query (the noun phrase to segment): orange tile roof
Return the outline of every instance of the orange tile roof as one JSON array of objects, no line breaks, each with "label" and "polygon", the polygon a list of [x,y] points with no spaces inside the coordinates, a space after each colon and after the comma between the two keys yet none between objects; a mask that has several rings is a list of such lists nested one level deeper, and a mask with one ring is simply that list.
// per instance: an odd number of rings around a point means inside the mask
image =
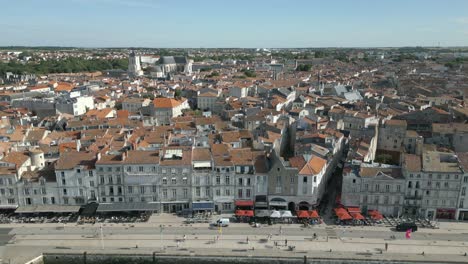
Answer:
[{"label": "orange tile roof", "polygon": [[326,164],[326,160],[316,156],[313,156],[306,164],[299,173],[301,175],[315,175],[320,173],[320,172]]},{"label": "orange tile roof", "polygon": [[153,104],[155,108],[173,108],[178,106],[182,103],[172,98],[156,98],[153,100]]}]

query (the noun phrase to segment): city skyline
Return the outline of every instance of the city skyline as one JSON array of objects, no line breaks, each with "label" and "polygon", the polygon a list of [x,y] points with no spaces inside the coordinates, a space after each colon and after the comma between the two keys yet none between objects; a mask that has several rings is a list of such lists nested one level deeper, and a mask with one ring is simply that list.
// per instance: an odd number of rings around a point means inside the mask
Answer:
[{"label": "city skyline", "polygon": [[42,1],[41,3],[25,0],[5,3],[3,7],[5,15],[0,18],[0,34],[7,37],[0,39],[0,46],[48,46],[95,47],[202,48],[307,48],[330,47],[390,47],[413,46],[466,46],[468,42],[468,18],[462,10],[468,10],[468,3],[463,1],[449,1],[451,4],[443,4],[437,1],[395,1],[377,4],[370,1],[334,1],[330,2],[294,1],[287,4],[281,1],[261,2],[236,1],[235,3],[225,3],[221,6],[214,1],[205,1],[198,3],[177,1],[171,2],[140,0],[135,1],[85,0],[74,0],[63,3],[59,1]]}]

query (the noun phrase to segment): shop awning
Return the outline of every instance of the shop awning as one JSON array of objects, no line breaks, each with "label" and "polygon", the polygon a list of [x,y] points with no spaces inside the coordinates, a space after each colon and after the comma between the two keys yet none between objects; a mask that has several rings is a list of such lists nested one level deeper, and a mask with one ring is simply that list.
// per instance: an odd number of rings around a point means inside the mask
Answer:
[{"label": "shop awning", "polygon": [[287,207],[288,203],[287,205],[287,202],[277,201],[270,201],[269,204],[271,206],[283,207]]},{"label": "shop awning", "polygon": [[309,211],[302,210],[300,210],[296,212],[297,217],[300,218],[309,218],[310,216],[308,212]]},{"label": "shop awning", "polygon": [[252,210],[246,210],[244,211],[245,215],[245,216],[252,217],[254,216],[254,211]]},{"label": "shop awning", "polygon": [[199,202],[192,202],[192,208],[194,211],[199,210],[214,210],[214,206],[213,202],[203,201]]},{"label": "shop awning", "polygon": [[272,211],[270,215],[270,218],[281,218],[281,215],[279,211]]},{"label": "shop awning", "polygon": [[270,211],[268,210],[255,210],[255,216],[258,217],[270,217]]},{"label": "shop awning", "polygon": [[235,206],[253,206],[254,204],[255,203],[251,200],[236,200],[235,202]]},{"label": "shop awning", "polygon": [[18,207],[18,205],[0,205],[0,209],[7,209],[9,210],[13,209],[17,209]]},{"label": "shop awning", "polygon": [[347,210],[349,213],[361,213],[361,211],[359,207],[348,207]]},{"label": "shop awning", "polygon": [[317,211],[315,210],[310,211],[308,212],[311,219],[312,218],[318,218],[320,217]]},{"label": "shop awning", "polygon": [[79,206],[55,205],[32,205],[30,206],[22,206],[18,207],[15,211],[15,213],[52,213],[50,212],[59,213],[77,213],[81,207]]},{"label": "shop awning", "polygon": [[352,219],[359,220],[364,220],[365,218],[361,213],[357,212],[358,213],[351,213],[351,216],[354,218]]},{"label": "shop awning", "polygon": [[294,217],[291,212],[292,211],[285,210],[284,211],[280,211],[281,217],[284,218],[290,218]]},{"label": "shop awning", "polygon": [[349,220],[353,219],[351,215],[343,208],[335,208],[335,213],[337,217],[341,220]]},{"label": "shop awning", "polygon": [[382,214],[379,211],[375,210],[369,210],[368,212],[368,216],[369,214],[373,220],[382,220],[384,218]]},{"label": "shop awning", "polygon": [[141,211],[154,211],[159,210],[160,206],[159,203],[106,203],[104,204],[100,203],[96,211],[97,212],[120,212]]},{"label": "shop awning", "polygon": [[236,210],[235,213],[236,216],[245,216],[245,211],[243,210]]}]

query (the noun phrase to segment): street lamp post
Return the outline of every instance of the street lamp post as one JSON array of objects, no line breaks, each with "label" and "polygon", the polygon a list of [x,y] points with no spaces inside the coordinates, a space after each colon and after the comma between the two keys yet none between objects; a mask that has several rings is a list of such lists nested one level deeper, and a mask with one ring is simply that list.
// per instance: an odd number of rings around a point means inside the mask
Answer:
[{"label": "street lamp post", "polygon": [[163,249],[163,243],[162,239],[163,233],[163,225],[160,225],[160,239],[161,249]]},{"label": "street lamp post", "polygon": [[104,243],[103,228],[101,223],[100,228],[100,233],[101,247],[103,251],[104,249]]}]

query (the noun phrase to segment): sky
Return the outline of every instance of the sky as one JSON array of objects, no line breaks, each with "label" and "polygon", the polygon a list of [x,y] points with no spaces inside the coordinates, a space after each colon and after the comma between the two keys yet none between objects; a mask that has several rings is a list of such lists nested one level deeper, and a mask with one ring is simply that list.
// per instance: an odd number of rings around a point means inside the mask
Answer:
[{"label": "sky", "polygon": [[60,0],[0,0],[0,46],[62,46],[85,47],[141,47],[164,48],[214,48],[218,47],[255,48],[334,47],[390,47],[413,46],[468,46],[468,0],[274,0]]}]

